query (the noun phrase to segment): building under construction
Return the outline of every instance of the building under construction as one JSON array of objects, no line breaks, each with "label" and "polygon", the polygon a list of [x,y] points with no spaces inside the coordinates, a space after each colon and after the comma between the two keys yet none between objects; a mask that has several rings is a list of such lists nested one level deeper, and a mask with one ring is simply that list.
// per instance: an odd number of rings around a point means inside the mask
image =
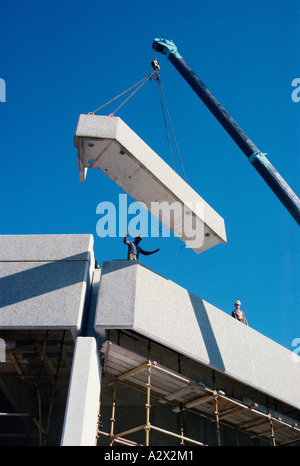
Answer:
[{"label": "building under construction", "polygon": [[118,261],[104,262],[101,269],[94,269],[93,238],[89,235],[1,236],[1,341],[6,343],[0,366],[1,396],[1,445],[147,445],[160,446],[193,445],[300,445],[299,363],[295,360],[296,355],[143,265],[132,261]]},{"label": "building under construction", "polygon": [[[136,261],[122,260],[106,261],[95,268],[93,235],[59,235],[5,235],[0,237],[0,299],[1,303],[0,326],[0,445],[95,446],[153,446],[300,445],[300,357],[166,278]],[[184,210],[189,206],[189,218],[203,230],[203,241],[194,248],[196,255],[227,240],[223,219],[118,118],[81,115],[75,135],[75,144],[78,149],[80,178],[84,182],[87,168],[97,168],[114,180],[123,190],[149,207],[152,201],[178,202]],[[165,225],[176,233],[178,219],[174,219]],[[202,201],[203,211],[192,208],[195,201]],[[182,241],[187,243],[189,238],[182,236]]]}]

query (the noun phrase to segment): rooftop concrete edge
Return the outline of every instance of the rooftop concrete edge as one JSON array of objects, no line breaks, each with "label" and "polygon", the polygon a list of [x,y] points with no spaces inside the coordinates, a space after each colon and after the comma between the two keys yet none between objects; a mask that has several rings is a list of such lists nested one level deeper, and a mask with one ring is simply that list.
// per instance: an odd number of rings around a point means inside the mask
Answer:
[{"label": "rooftop concrete edge", "polygon": [[300,383],[300,356],[298,364],[293,353],[250,327],[243,324],[222,311],[169,280],[138,263],[129,261],[103,262],[95,323],[95,330],[129,328],[138,333],[170,348],[186,356],[264,393],[300,409],[300,393],[298,388]]},{"label": "rooftop concrete edge", "polygon": [[69,329],[77,333],[80,329],[84,310],[87,304],[94,268],[93,235],[2,235],[0,239],[0,329]]},{"label": "rooftop concrete edge", "polygon": [[86,260],[91,262],[94,258],[93,248],[94,240],[92,234],[38,234],[34,235],[0,235],[0,242],[1,246],[0,251],[0,262],[5,261],[16,261],[20,262],[27,261],[35,261],[82,260]]}]

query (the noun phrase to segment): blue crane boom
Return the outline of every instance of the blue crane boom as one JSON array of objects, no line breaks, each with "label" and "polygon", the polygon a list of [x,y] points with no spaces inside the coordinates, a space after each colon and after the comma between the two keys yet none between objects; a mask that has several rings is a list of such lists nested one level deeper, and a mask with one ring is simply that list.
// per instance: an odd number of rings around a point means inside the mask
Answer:
[{"label": "blue crane boom", "polygon": [[300,226],[300,200],[290,187],[270,162],[264,153],[261,152],[244,132],[230,115],[199,78],[178,52],[176,45],[171,40],[161,39],[155,39],[152,45],[154,50],[165,55],[203,102],[247,157],[249,161],[261,176]]}]

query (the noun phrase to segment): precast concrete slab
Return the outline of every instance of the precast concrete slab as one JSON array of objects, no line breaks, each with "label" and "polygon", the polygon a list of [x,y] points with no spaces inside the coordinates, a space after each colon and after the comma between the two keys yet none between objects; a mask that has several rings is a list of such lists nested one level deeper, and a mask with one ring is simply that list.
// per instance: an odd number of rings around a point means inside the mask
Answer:
[{"label": "precast concrete slab", "polygon": [[0,330],[23,329],[70,329],[76,332],[80,329],[83,313],[87,300],[94,268],[93,235],[71,235],[6,235],[0,236]]},{"label": "precast concrete slab", "polygon": [[139,263],[132,261],[109,261],[102,264],[100,287],[97,304],[95,327],[96,333],[106,329],[130,329],[200,363],[296,408],[300,409],[300,357],[246,325],[236,320],[226,313]]},{"label": "precast concrete slab", "polygon": [[94,242],[92,234],[38,234],[34,235],[0,235],[1,244],[0,253],[0,262],[27,262],[38,261],[42,262],[57,261],[61,260],[66,261],[86,261],[91,262],[94,257],[93,246]]},{"label": "precast concrete slab", "polygon": [[92,337],[77,337],[76,342],[69,389],[62,437],[61,446],[95,446],[97,433],[99,404],[101,383],[101,365],[96,340]]},{"label": "precast concrete slab", "polygon": [[81,183],[85,181],[88,168],[97,168],[113,180],[127,193],[138,202],[196,253],[202,252],[220,243],[226,243],[226,232],[223,218],[197,193],[133,131],[118,117],[87,115],[80,115],[74,139],[78,152],[79,171]]}]

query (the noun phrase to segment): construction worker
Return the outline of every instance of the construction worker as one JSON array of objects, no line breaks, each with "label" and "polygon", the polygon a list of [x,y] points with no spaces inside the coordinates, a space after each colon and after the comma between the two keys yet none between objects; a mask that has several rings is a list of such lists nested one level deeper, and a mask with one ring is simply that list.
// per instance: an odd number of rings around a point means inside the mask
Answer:
[{"label": "construction worker", "polygon": [[138,261],[139,255],[140,253],[144,255],[150,255],[155,253],[159,251],[159,249],[150,252],[146,251],[143,250],[139,245],[140,241],[142,240],[142,236],[141,235],[137,235],[133,241],[127,239],[129,235],[128,233],[127,233],[124,238],[123,242],[128,246],[128,255],[127,260],[133,260]]},{"label": "construction worker", "polygon": [[236,319],[248,326],[248,324],[247,320],[245,316],[245,313],[240,309],[241,303],[238,299],[235,303],[235,309],[232,313],[231,315]]}]

